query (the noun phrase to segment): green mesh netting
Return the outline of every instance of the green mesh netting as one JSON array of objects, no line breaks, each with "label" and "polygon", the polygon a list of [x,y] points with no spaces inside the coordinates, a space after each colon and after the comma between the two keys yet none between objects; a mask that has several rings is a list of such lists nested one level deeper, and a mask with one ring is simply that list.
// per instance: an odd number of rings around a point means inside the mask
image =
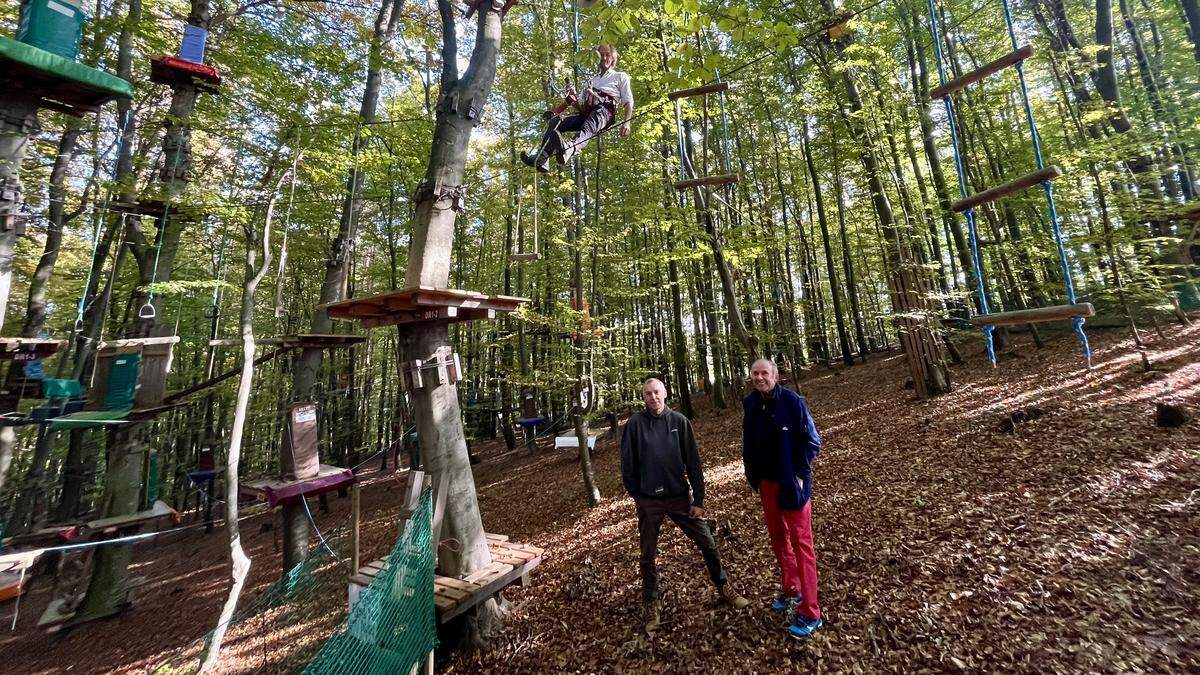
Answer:
[{"label": "green mesh netting", "polygon": [[436,643],[436,629],[434,609],[434,563],[431,533],[432,498],[430,490],[425,490],[420,506],[409,520],[399,540],[386,559],[386,566],[362,592],[343,625],[325,644],[306,669],[304,673],[408,673],[415,665],[423,662]]}]

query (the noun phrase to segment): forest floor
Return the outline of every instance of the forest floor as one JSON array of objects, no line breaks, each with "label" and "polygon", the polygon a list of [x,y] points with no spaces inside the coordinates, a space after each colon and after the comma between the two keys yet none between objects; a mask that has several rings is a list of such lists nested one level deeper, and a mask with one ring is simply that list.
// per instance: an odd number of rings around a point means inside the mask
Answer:
[{"label": "forest floor", "polygon": [[[574,452],[505,453],[501,442],[480,443],[475,475],[486,529],[547,549],[529,587],[507,593],[511,612],[488,652],[454,654],[444,665],[449,672],[580,671],[584,672],[833,670],[1200,671],[1200,391],[1200,323],[1146,335],[1154,372],[1145,372],[1126,330],[1092,330],[1095,369],[1087,373],[1072,334],[1055,335],[1047,348],[1036,351],[1025,336],[1013,339],[1017,355],[990,369],[977,339],[961,342],[968,364],[953,368],[954,392],[923,402],[902,387],[907,371],[899,354],[874,356],[866,365],[806,371],[797,388],[807,396],[825,443],[816,468],[813,520],[826,628],[808,642],[791,641],[767,606],[778,591],[777,573],[756,500],[741,475],[739,406],[717,412],[701,400],[695,426],[705,466],[709,517],[718,520],[720,550],[732,581],[754,604],[742,612],[717,604],[696,550],[672,524],[664,525],[659,564],[664,594],[664,625],[651,638],[641,630],[636,523],[632,502],[621,491],[617,442],[607,439],[596,447],[595,470],[604,502],[587,509]],[[224,534],[189,530],[138,546],[132,573],[146,578],[133,606],[120,617],[48,637],[33,627],[49,596],[49,578],[37,578],[22,603],[16,631],[0,636],[0,660],[6,672],[140,672],[164,663],[180,666],[196,654],[226,595],[227,569]],[[223,672],[296,671],[345,616],[345,571],[331,563],[320,569],[328,581],[291,607],[267,607],[231,628],[221,664]],[[402,478],[368,474],[363,492],[365,560],[384,555],[393,542]],[[270,515],[243,521],[244,542],[254,564],[242,603],[252,603],[280,574]],[[1183,403],[1194,417],[1183,429],[1155,426],[1155,402]],[[350,499],[332,498],[330,513],[313,513],[327,538],[343,530]],[[1008,432],[1001,429],[1010,414],[1034,407],[1042,412]]]}]

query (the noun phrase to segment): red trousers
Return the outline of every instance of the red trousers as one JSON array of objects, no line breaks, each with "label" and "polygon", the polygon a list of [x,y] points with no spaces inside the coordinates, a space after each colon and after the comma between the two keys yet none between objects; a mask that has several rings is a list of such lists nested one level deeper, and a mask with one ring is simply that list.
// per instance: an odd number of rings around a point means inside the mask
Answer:
[{"label": "red trousers", "polygon": [[783,510],[778,506],[777,497],[779,484],[763,479],[760,484],[760,497],[772,546],[781,570],[783,594],[789,596],[800,596],[801,600],[797,608],[798,613],[813,619],[821,617],[817,597],[817,572],[811,525],[811,500],[798,510]]}]

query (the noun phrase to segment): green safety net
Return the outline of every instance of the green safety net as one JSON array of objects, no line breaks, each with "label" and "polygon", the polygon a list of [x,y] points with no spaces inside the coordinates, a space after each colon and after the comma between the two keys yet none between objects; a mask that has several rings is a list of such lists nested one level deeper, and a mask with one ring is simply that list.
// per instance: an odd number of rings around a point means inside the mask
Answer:
[{"label": "green safety net", "polygon": [[432,501],[430,490],[425,490],[418,509],[408,521],[398,541],[386,559],[385,567],[361,593],[346,619],[306,668],[305,673],[409,673],[415,665],[422,663],[436,644],[436,628],[434,608],[434,562],[431,532]]}]

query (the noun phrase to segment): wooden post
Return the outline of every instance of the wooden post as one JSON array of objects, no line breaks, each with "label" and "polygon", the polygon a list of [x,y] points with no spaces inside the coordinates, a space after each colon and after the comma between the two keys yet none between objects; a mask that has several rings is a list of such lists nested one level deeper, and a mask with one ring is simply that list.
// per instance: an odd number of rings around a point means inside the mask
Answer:
[{"label": "wooden post", "polygon": [[352,510],[351,553],[351,573],[356,575],[360,567],[360,547],[361,501],[360,497],[361,489],[361,485],[356,482],[351,488]]}]

